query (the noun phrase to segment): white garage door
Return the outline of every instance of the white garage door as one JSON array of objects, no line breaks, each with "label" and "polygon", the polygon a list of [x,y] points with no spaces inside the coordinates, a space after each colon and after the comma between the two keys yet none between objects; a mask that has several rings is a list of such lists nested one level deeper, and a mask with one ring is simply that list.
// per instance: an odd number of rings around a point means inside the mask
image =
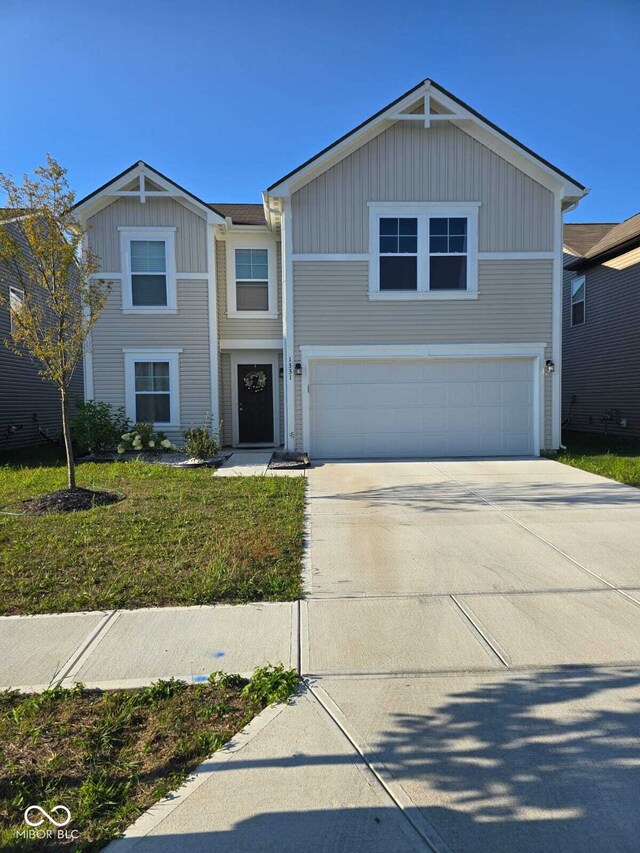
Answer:
[{"label": "white garage door", "polygon": [[309,385],[309,443],[312,458],[493,456],[528,455],[534,452],[533,360],[529,359],[466,359],[384,360],[321,360],[310,362]]}]

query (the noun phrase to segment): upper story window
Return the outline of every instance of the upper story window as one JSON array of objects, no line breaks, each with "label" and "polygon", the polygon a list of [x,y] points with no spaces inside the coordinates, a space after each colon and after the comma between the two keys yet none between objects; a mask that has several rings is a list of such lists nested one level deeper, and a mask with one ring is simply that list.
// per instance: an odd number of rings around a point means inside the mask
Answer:
[{"label": "upper story window", "polygon": [[227,316],[248,319],[260,319],[277,317],[277,278],[276,245],[272,235],[232,233],[226,236],[227,282]]},{"label": "upper story window", "polygon": [[25,291],[21,288],[9,285],[9,303],[10,331],[14,332],[15,329],[16,317],[20,312],[24,306],[25,300]]},{"label": "upper story window", "polygon": [[236,298],[236,310],[241,311],[269,311],[268,249],[258,248],[235,248]]},{"label": "upper story window", "polygon": [[571,282],[571,326],[582,325],[585,321],[586,278],[584,275],[576,278]]},{"label": "upper story window", "polygon": [[418,286],[417,264],[418,256],[418,220],[414,217],[381,217],[379,221],[379,253],[380,275],[380,290],[390,291],[394,290],[415,291]]},{"label": "upper story window", "polygon": [[430,217],[429,222],[429,290],[467,290],[467,241],[468,221],[466,217]]},{"label": "upper story window", "polygon": [[369,298],[377,299],[460,299],[477,297],[477,218],[479,204],[397,203],[370,203],[370,233]]},{"label": "upper story window", "polygon": [[144,313],[175,312],[177,308],[175,264],[175,229],[142,228],[138,229],[120,228],[123,279],[122,286],[123,309],[128,313]]}]

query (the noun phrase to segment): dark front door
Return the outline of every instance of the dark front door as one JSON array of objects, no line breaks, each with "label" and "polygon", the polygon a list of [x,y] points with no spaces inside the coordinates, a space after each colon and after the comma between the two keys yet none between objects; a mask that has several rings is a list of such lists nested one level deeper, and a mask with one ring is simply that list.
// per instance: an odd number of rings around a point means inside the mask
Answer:
[{"label": "dark front door", "polygon": [[274,443],[273,379],[272,364],[240,364],[237,366],[239,443],[246,444]]}]

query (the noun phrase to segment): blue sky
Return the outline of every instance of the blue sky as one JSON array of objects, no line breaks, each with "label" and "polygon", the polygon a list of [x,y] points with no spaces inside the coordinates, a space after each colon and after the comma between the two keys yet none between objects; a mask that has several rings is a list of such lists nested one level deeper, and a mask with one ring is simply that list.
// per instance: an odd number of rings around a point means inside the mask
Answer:
[{"label": "blue sky", "polygon": [[4,53],[0,122],[0,170],[18,175],[43,161],[46,150],[67,166],[79,197],[89,192],[132,163],[142,158],[207,201],[259,201],[262,189],[421,80],[429,76],[592,190],[571,220],[617,221],[640,211],[640,60],[640,2],[636,0],[542,0],[536,4],[522,0],[413,1],[341,0],[230,3],[211,0],[0,0],[0,26]]}]

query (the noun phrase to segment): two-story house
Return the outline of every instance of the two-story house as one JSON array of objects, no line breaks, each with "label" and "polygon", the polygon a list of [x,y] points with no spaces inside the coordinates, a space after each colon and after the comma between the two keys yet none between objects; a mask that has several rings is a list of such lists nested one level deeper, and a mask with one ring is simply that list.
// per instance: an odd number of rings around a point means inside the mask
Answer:
[{"label": "two-story house", "polygon": [[562,216],[587,190],[431,80],[424,81],[265,190],[262,205],[207,203],[141,161],[78,203],[76,214],[90,226],[92,247],[102,259],[102,277],[114,282],[109,303],[95,328],[85,359],[85,396],[125,406],[132,420],[153,422],[179,440],[181,430],[209,415],[224,422],[223,441],[232,446],[277,446],[308,451],[314,458],[506,455],[531,455],[559,447],[562,283]]},{"label": "two-story house", "polygon": [[640,437],[640,213],[618,223],[567,223],[564,228],[565,257],[563,331],[563,419],[567,429]]}]

